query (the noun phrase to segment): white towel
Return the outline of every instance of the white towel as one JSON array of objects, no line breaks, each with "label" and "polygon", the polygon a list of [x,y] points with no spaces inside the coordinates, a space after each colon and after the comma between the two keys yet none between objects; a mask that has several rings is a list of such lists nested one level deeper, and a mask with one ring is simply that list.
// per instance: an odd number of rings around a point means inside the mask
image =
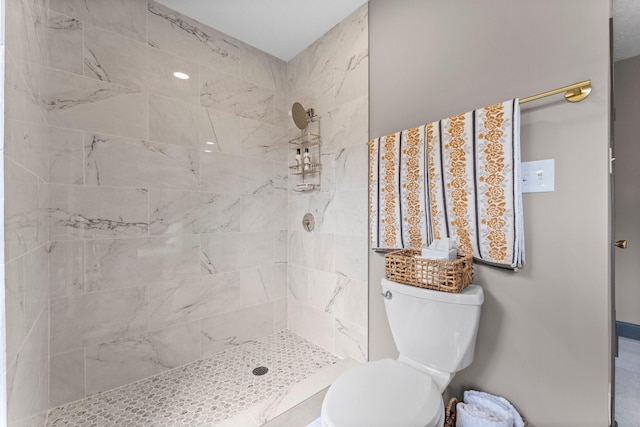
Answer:
[{"label": "white towel", "polygon": [[456,406],[456,427],[513,427],[513,418],[506,419],[495,413],[478,405],[459,402]]},{"label": "white towel", "polygon": [[468,390],[464,392],[464,397],[463,399],[465,403],[474,404],[499,413],[501,412],[510,414],[513,421],[513,426],[518,427],[524,427],[524,423],[520,414],[508,400],[502,397],[483,392],[472,390]]}]

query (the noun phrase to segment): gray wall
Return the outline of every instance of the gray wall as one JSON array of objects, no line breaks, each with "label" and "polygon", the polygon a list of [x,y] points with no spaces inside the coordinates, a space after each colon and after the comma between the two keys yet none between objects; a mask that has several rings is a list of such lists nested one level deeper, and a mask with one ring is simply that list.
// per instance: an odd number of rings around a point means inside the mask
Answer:
[{"label": "gray wall", "polygon": [[[523,97],[585,79],[593,80],[594,91],[586,101],[576,105],[554,98],[527,105],[522,116],[523,160],[556,158],[556,192],[524,195],[527,249],[527,265],[518,274],[476,265],[474,282],[483,286],[486,293],[474,363],[454,379],[450,390],[460,396],[462,389],[475,388],[509,397],[534,426],[608,426],[608,285],[609,281],[608,190],[608,2],[593,0],[514,2],[510,0],[461,0],[453,2],[414,0],[393,1],[371,0],[370,5],[370,131],[372,138],[513,97]],[[379,290],[383,270],[381,254],[370,253],[370,359],[395,355]]]},{"label": "gray wall", "polygon": [[616,314],[617,320],[640,325],[640,262],[640,226],[638,222],[640,215],[640,194],[637,189],[640,178],[640,169],[638,165],[640,154],[640,85],[638,78],[640,74],[640,56],[615,62],[615,78],[614,82],[616,117],[614,125],[616,166],[615,171],[615,227],[616,239],[625,239],[629,241],[627,250],[616,250]]}]

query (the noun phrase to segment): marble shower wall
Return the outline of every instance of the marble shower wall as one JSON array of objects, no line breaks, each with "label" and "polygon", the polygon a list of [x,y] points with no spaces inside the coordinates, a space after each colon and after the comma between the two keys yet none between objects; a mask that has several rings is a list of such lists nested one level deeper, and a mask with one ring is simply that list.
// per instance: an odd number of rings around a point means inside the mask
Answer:
[{"label": "marble shower wall", "polygon": [[[14,411],[14,418],[144,378],[286,328],[287,181],[286,74],[286,63],[154,2],[145,0],[51,0],[41,16],[30,16],[27,5],[22,6],[28,25],[19,24],[12,30],[26,47],[12,63],[20,65],[22,87],[16,87],[20,119],[8,126],[16,149],[8,161],[9,178],[20,183],[18,212],[8,212],[7,252],[25,256],[12,265],[15,280],[25,284],[26,318],[25,331],[49,333],[50,365],[43,362],[42,377],[51,381],[42,385],[42,404]],[[38,277],[51,288],[37,293],[28,288],[34,270],[23,265],[43,265]],[[12,218],[21,218],[19,235],[13,236]],[[175,70],[187,73],[192,78],[180,81],[172,75]],[[36,40],[47,40],[47,47],[37,45]],[[8,77],[19,72],[8,68]]]},{"label": "marble shower wall", "polygon": [[47,1],[6,0],[3,20],[5,25],[4,102],[4,143],[3,152],[4,174],[4,261],[3,267],[5,304],[6,340],[6,385],[0,392],[3,407],[6,401],[9,425],[17,425],[48,408],[49,366],[48,340],[49,244],[47,213],[50,173],[48,161],[48,133],[43,111],[39,103],[39,92],[45,87],[46,77],[43,71],[48,62],[46,41]]},{"label": "marble shower wall", "polygon": [[[368,6],[364,5],[293,59],[288,64],[289,105],[297,100],[306,108],[313,108],[320,117],[322,175],[320,192],[298,193],[291,190],[299,180],[299,176],[291,176],[288,205],[289,217],[288,310],[289,328],[311,341],[340,356],[366,361],[368,356],[368,290],[367,282],[368,260],[368,228],[367,224],[368,196]],[[302,216],[310,211],[316,218],[316,228],[312,233],[302,229]],[[291,139],[300,134],[291,123],[289,129]]]}]

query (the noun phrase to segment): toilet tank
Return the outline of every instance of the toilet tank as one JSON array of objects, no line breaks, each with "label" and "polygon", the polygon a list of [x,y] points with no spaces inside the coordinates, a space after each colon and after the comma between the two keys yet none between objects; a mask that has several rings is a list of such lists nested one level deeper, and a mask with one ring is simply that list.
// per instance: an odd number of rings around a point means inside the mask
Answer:
[{"label": "toilet tank", "polygon": [[386,295],[384,302],[393,337],[401,357],[428,368],[449,373],[455,373],[467,367],[473,360],[481,308],[484,298],[482,287],[470,284],[463,292],[458,294],[436,291],[398,283],[382,279],[382,293]]}]

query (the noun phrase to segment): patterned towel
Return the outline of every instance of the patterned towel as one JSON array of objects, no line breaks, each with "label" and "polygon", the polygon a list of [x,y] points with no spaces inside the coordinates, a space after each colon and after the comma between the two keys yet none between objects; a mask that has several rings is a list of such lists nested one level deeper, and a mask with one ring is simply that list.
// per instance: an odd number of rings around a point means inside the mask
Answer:
[{"label": "patterned towel", "polygon": [[426,247],[434,239],[449,237],[455,241],[459,250],[485,262],[509,268],[521,267],[525,261],[520,174],[519,101],[515,99],[417,127],[370,140],[370,223],[372,248],[379,250]]}]

